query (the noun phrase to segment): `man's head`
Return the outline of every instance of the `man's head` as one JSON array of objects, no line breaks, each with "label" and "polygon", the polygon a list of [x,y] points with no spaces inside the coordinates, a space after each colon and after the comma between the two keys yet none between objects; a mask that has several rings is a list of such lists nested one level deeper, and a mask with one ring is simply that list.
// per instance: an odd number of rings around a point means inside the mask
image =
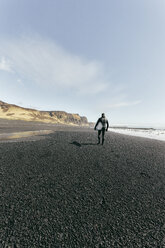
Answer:
[{"label": "man's head", "polygon": [[103,113],[102,112],[102,117],[105,118],[105,114]]}]

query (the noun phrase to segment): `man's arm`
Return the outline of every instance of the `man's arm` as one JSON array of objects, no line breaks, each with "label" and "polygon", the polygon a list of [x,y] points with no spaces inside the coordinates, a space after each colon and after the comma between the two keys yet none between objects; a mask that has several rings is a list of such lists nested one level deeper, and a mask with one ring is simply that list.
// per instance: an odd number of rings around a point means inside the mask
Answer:
[{"label": "man's arm", "polygon": [[100,121],[100,117],[96,123],[95,128],[94,126],[94,130],[96,130],[96,127]]},{"label": "man's arm", "polygon": [[108,119],[107,121],[107,126],[106,131],[108,131],[109,125]]}]

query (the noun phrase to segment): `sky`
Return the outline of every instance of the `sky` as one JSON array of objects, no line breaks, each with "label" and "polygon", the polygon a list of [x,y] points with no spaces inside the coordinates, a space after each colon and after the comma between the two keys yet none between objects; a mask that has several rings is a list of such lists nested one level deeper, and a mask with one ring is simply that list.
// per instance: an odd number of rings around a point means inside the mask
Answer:
[{"label": "sky", "polygon": [[35,108],[41,110],[61,110],[86,116],[89,121],[96,122],[101,113],[105,113],[111,125],[159,126],[165,127],[165,116],[164,112],[165,104],[165,0],[52,0],[0,0],[0,100],[24,107]]}]

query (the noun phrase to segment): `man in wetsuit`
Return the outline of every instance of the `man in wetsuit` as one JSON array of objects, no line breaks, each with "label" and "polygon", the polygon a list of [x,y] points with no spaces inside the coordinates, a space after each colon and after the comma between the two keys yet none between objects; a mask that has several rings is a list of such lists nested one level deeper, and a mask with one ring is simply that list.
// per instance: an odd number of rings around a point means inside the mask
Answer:
[{"label": "man in wetsuit", "polygon": [[94,128],[96,130],[97,125],[100,123],[101,123],[102,127],[99,131],[98,129],[98,143],[96,144],[100,144],[100,135],[102,132],[102,146],[104,143],[104,139],[105,131],[108,131],[109,125],[108,120],[106,118],[104,112],[102,115],[98,120]]}]

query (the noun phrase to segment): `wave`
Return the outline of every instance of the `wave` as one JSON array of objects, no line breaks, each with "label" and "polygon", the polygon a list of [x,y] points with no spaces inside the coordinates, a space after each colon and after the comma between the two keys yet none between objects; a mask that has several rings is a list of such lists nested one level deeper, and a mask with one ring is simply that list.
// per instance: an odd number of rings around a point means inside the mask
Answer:
[{"label": "wave", "polygon": [[165,129],[161,129],[147,128],[135,128],[119,127],[113,127],[109,129],[110,131],[123,134],[128,135],[142,137],[153,139],[165,141]]}]

